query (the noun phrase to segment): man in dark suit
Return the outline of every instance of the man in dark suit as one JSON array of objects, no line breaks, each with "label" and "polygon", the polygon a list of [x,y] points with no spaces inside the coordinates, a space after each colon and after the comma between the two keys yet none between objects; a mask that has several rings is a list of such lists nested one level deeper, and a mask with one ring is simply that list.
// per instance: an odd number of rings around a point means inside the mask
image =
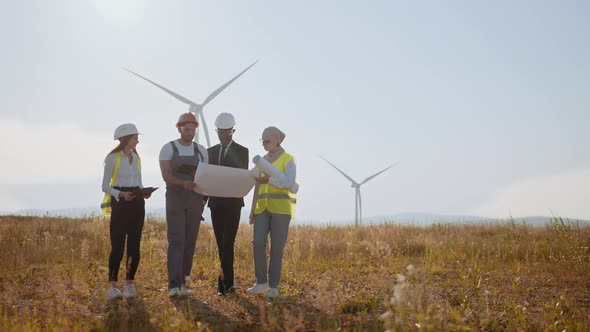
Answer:
[{"label": "man in dark suit", "polygon": [[[222,271],[218,279],[218,295],[223,295],[235,292],[234,281],[234,244],[240,220],[241,210],[244,205],[243,198],[208,197],[208,205],[211,211],[212,223],[216,239]],[[211,164],[244,169],[248,169],[249,154],[248,149],[236,143],[233,139],[235,120],[231,113],[220,113],[215,121],[216,129],[220,143],[211,147],[208,150],[209,162]]]}]

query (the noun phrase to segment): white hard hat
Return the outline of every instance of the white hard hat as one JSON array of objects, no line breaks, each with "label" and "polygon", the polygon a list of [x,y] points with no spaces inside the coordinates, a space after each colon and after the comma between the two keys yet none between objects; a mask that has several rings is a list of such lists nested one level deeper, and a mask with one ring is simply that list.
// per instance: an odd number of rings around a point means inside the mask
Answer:
[{"label": "white hard hat", "polygon": [[230,113],[220,113],[217,117],[215,121],[215,126],[220,129],[229,129],[234,127],[236,123],[234,118],[232,114]]},{"label": "white hard hat", "polygon": [[114,135],[114,139],[116,140],[122,137],[130,135],[139,134],[140,134],[137,129],[135,125],[130,123],[126,123],[119,126],[115,129]]}]

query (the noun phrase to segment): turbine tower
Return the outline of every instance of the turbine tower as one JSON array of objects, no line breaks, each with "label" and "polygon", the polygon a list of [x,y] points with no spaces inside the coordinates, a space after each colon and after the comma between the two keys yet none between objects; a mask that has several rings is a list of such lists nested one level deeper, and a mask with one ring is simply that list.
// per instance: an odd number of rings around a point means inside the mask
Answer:
[{"label": "turbine tower", "polygon": [[[124,67],[123,69],[140,78],[150,83],[163,90],[185,104],[189,105],[189,112],[194,113],[196,117],[201,119],[206,140],[208,148],[210,146],[210,142],[208,130],[206,122],[203,113],[203,108],[212,100],[226,88],[259,61],[257,60],[229,81],[214,91],[208,96],[205,99],[201,105],[172,91],[147,78]],[[195,137],[195,141],[198,142],[199,133]]]},{"label": "turbine tower", "polygon": [[351,182],[351,187],[355,188],[355,226],[359,226],[362,221],[362,203],[361,196],[360,187],[367,182],[396,165],[400,162],[395,163],[380,171],[368,177],[363,181],[359,183],[355,181],[341,170],[336,167],[336,166],[326,159],[320,156],[324,160],[338,171],[346,178]]}]

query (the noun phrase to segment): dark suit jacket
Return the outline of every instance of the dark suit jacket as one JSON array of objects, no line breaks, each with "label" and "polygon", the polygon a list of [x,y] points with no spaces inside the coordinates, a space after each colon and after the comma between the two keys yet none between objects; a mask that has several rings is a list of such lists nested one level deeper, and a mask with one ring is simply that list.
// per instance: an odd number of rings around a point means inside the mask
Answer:
[{"label": "dark suit jacket", "polygon": [[[209,163],[211,164],[237,168],[248,169],[249,157],[249,152],[247,148],[233,141],[229,147],[224,159],[222,161],[219,165],[219,155],[221,151],[221,144],[214,145],[208,149]],[[208,197],[208,207],[244,207],[244,202],[243,198],[234,198],[212,197]]]}]

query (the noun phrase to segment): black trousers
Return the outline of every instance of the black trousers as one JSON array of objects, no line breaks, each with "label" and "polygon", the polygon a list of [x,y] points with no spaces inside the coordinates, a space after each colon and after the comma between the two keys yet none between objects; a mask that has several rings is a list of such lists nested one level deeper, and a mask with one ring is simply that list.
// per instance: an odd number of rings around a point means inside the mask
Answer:
[{"label": "black trousers", "polygon": [[134,280],[135,274],[139,265],[140,257],[140,244],[145,214],[145,199],[138,197],[131,201],[124,201],[122,198],[118,203],[113,197],[111,202],[112,206],[110,225],[111,252],[109,258],[109,281],[117,281],[120,264],[125,248],[125,242],[127,242],[126,280]]},{"label": "black trousers", "polygon": [[239,225],[241,209],[241,207],[222,207],[212,207],[211,210],[212,223],[216,239],[222,271],[222,275],[218,278],[218,292],[225,294],[227,290],[234,286],[234,244]]}]

